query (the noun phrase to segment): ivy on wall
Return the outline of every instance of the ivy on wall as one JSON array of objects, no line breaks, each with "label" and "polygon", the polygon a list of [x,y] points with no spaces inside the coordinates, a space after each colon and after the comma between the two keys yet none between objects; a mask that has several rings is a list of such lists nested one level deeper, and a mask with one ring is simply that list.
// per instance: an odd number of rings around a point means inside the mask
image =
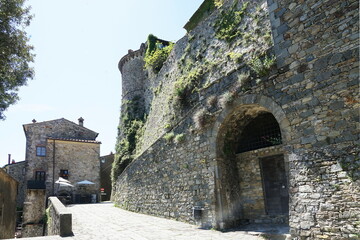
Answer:
[{"label": "ivy on wall", "polygon": [[[204,15],[194,20],[194,27],[215,10],[218,12],[210,26],[214,26],[211,32],[213,39],[204,36],[202,31],[188,33],[188,44],[184,49],[183,54],[177,62],[177,71],[171,74],[175,79],[173,91],[168,98],[170,111],[165,111],[171,118],[167,118],[162,130],[170,131],[189,107],[193,107],[199,101],[201,89],[209,88],[215,83],[221,81],[223,77],[240,68],[244,69],[244,74],[239,76],[239,80],[232,83],[233,87],[227,92],[215,99],[209,100],[213,109],[215,105],[224,108],[232,103],[236,97],[261,82],[261,78],[269,74],[272,66],[276,61],[265,53],[271,45],[271,36],[265,8],[263,4],[235,0],[232,4],[224,4],[225,0],[211,0],[205,1],[207,5],[202,10]],[[132,160],[141,143],[140,139],[144,130],[145,117],[135,112],[142,112],[137,110],[140,99],[134,99],[125,103],[127,107],[121,118],[121,130],[116,147],[116,157],[113,170],[113,182]],[[167,59],[175,44],[160,39],[150,33],[147,40],[144,59],[147,70],[158,73]],[[212,117],[211,107],[205,111],[198,111],[194,116],[193,120],[196,125],[196,130],[207,128]],[[170,132],[163,137],[168,141],[181,142],[184,136],[177,136]],[[153,90],[155,98],[163,92],[161,83]],[[169,73],[165,73],[164,77],[168,79]]]},{"label": "ivy on wall", "polygon": [[145,67],[148,68],[152,69],[153,72],[158,73],[167,59],[174,46],[174,43],[173,43],[158,39],[157,37],[151,34],[148,37],[147,44],[147,48],[144,59],[145,63]]},{"label": "ivy on wall", "polygon": [[[113,183],[115,182],[117,178],[122,172],[132,161],[134,157],[133,157],[136,151],[136,147],[139,142],[143,132],[143,128],[145,120],[145,116],[141,108],[142,106],[142,99],[140,96],[136,96],[130,101],[125,101],[123,104],[124,109],[124,113],[121,117],[120,122],[118,129],[118,136],[116,146],[115,148],[116,152],[115,157],[112,168],[111,178]],[[122,134],[119,132],[122,131]]]},{"label": "ivy on wall", "polygon": [[229,43],[231,42],[242,35],[242,33],[238,27],[240,24],[246,11],[248,4],[248,2],[243,3],[242,7],[239,11],[237,8],[238,1],[235,1],[231,8],[227,10],[223,10],[220,12],[220,16],[216,22],[215,21],[216,38],[221,39],[219,40],[224,40]]}]

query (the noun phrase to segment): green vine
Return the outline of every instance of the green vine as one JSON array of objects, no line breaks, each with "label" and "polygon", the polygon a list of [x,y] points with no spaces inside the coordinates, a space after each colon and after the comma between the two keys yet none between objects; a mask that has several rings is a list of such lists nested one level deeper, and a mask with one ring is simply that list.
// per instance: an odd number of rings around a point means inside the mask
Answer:
[{"label": "green vine", "polygon": [[113,183],[115,182],[117,178],[122,172],[133,160],[133,156],[136,152],[136,148],[143,134],[144,128],[145,116],[143,113],[141,106],[142,105],[140,96],[136,96],[130,101],[124,101],[123,107],[125,107],[125,114],[121,116],[120,124],[118,128],[118,135],[117,142],[115,148],[116,152],[115,157],[112,168],[111,178]]},{"label": "green vine", "polygon": [[176,96],[177,102],[178,102],[183,106],[187,105],[189,96],[195,89],[199,84],[201,78],[204,74],[205,72],[202,66],[195,68],[186,74],[181,77],[175,82],[174,95]]},{"label": "green vine", "polygon": [[264,58],[261,58],[257,56],[251,59],[249,63],[250,68],[255,72],[259,75],[258,76],[262,77],[267,75],[272,67],[276,62],[275,61],[275,56],[270,56],[270,58],[267,54]]},{"label": "green vine", "polygon": [[216,31],[216,35],[215,33],[216,38],[221,39],[219,40],[224,40],[229,43],[233,41],[236,38],[242,35],[242,33],[239,28],[239,24],[240,24],[246,11],[249,2],[245,2],[240,10],[237,9],[238,1],[239,0],[236,0],[229,10],[224,10],[220,12],[220,16],[218,20],[216,21],[214,26]]},{"label": "green vine", "polygon": [[174,132],[170,132],[166,134],[165,134],[163,138],[168,142],[166,143],[169,143],[173,140],[175,136]]},{"label": "green vine", "polygon": [[154,35],[150,34],[148,37],[147,44],[147,48],[146,53],[144,59],[145,63],[145,67],[148,68],[152,69],[153,72],[158,73],[167,59],[169,55],[173,48],[174,44],[163,41],[154,36]]},{"label": "green vine", "polygon": [[183,133],[175,135],[174,140],[174,142],[178,144],[184,142],[186,138],[185,134]]},{"label": "green vine", "polygon": [[214,5],[218,8],[220,8],[223,4],[225,0],[214,0]]}]

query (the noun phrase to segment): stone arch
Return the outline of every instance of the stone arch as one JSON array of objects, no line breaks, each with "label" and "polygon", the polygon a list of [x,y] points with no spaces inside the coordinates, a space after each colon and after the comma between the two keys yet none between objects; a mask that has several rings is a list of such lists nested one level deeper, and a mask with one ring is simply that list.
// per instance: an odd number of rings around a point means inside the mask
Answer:
[{"label": "stone arch", "polygon": [[[216,221],[219,228],[226,228],[240,225],[247,221],[254,221],[257,216],[265,216],[268,212],[268,206],[265,200],[266,193],[265,192],[264,178],[262,172],[262,159],[267,159],[272,156],[279,156],[274,158],[281,158],[282,165],[284,170],[284,181],[286,181],[286,189],[288,189],[288,158],[289,154],[285,150],[285,146],[288,145],[291,139],[290,132],[290,125],[283,110],[270,98],[265,96],[253,94],[250,94],[237,98],[232,105],[225,108],[217,118],[212,131],[211,137],[216,149],[215,187],[216,191],[215,195],[216,203]],[[270,115],[274,117],[278,123],[281,133],[282,144],[241,154],[237,154],[235,146],[239,140],[241,133],[248,124],[261,114],[261,116]],[[288,208],[287,214],[284,218],[278,217],[274,222],[279,223],[288,222]],[[258,184],[250,187],[249,196],[255,196],[246,198],[245,184]],[[270,220],[264,218],[256,220],[258,222]],[[248,216],[250,212],[254,213],[254,216]],[[252,162],[253,166],[246,162]],[[248,173],[254,169],[254,173]],[[254,182],[251,178],[257,179]],[[289,199],[287,194],[287,204]]]},{"label": "stone arch", "polygon": [[284,142],[290,142],[291,139],[290,134],[290,123],[281,107],[270,98],[262,95],[254,94],[249,94],[240,97],[236,99],[232,105],[224,109],[217,118],[213,127],[211,135],[215,143],[217,136],[220,127],[223,123],[227,116],[228,117],[230,113],[234,111],[236,107],[238,107],[241,105],[255,104],[263,107],[273,114],[280,126],[281,133],[283,138]]}]

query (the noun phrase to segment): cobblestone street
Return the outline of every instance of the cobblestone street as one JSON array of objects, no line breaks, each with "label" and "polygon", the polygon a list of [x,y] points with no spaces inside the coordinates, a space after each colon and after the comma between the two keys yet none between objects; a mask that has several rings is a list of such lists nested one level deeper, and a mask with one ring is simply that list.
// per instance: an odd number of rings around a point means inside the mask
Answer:
[{"label": "cobblestone street", "polygon": [[32,240],[55,240],[59,239],[92,240],[181,240],[258,240],[263,238],[245,233],[240,231],[228,232],[223,233],[215,230],[204,230],[192,225],[176,221],[130,212],[117,208],[111,203],[103,203],[99,204],[86,204],[67,206],[72,213],[73,229],[74,236],[70,237],[62,238],[58,236],[53,236],[33,238],[22,238]]},{"label": "cobblestone street", "polygon": [[73,225],[74,239],[118,239],[145,240],[193,239],[202,239],[217,240],[236,239],[253,240],[262,238],[245,234],[241,232],[232,232],[222,233],[218,231],[208,230],[203,230],[199,229],[195,226],[184,223],[171,220],[134,213],[117,208],[111,203],[104,203],[100,204],[75,205],[68,207],[73,215]]}]

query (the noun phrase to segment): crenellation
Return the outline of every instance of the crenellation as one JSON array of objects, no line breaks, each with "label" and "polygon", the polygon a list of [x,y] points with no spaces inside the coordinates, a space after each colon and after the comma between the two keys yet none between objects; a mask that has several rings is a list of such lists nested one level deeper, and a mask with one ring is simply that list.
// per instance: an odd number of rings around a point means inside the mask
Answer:
[{"label": "crenellation", "polygon": [[126,64],[129,60],[130,61],[135,58],[143,57],[145,52],[145,45],[146,44],[142,43],[139,49],[134,51],[130,49],[128,50],[128,54],[121,58],[118,64],[118,68],[122,74],[123,71],[123,67],[125,63]]}]

